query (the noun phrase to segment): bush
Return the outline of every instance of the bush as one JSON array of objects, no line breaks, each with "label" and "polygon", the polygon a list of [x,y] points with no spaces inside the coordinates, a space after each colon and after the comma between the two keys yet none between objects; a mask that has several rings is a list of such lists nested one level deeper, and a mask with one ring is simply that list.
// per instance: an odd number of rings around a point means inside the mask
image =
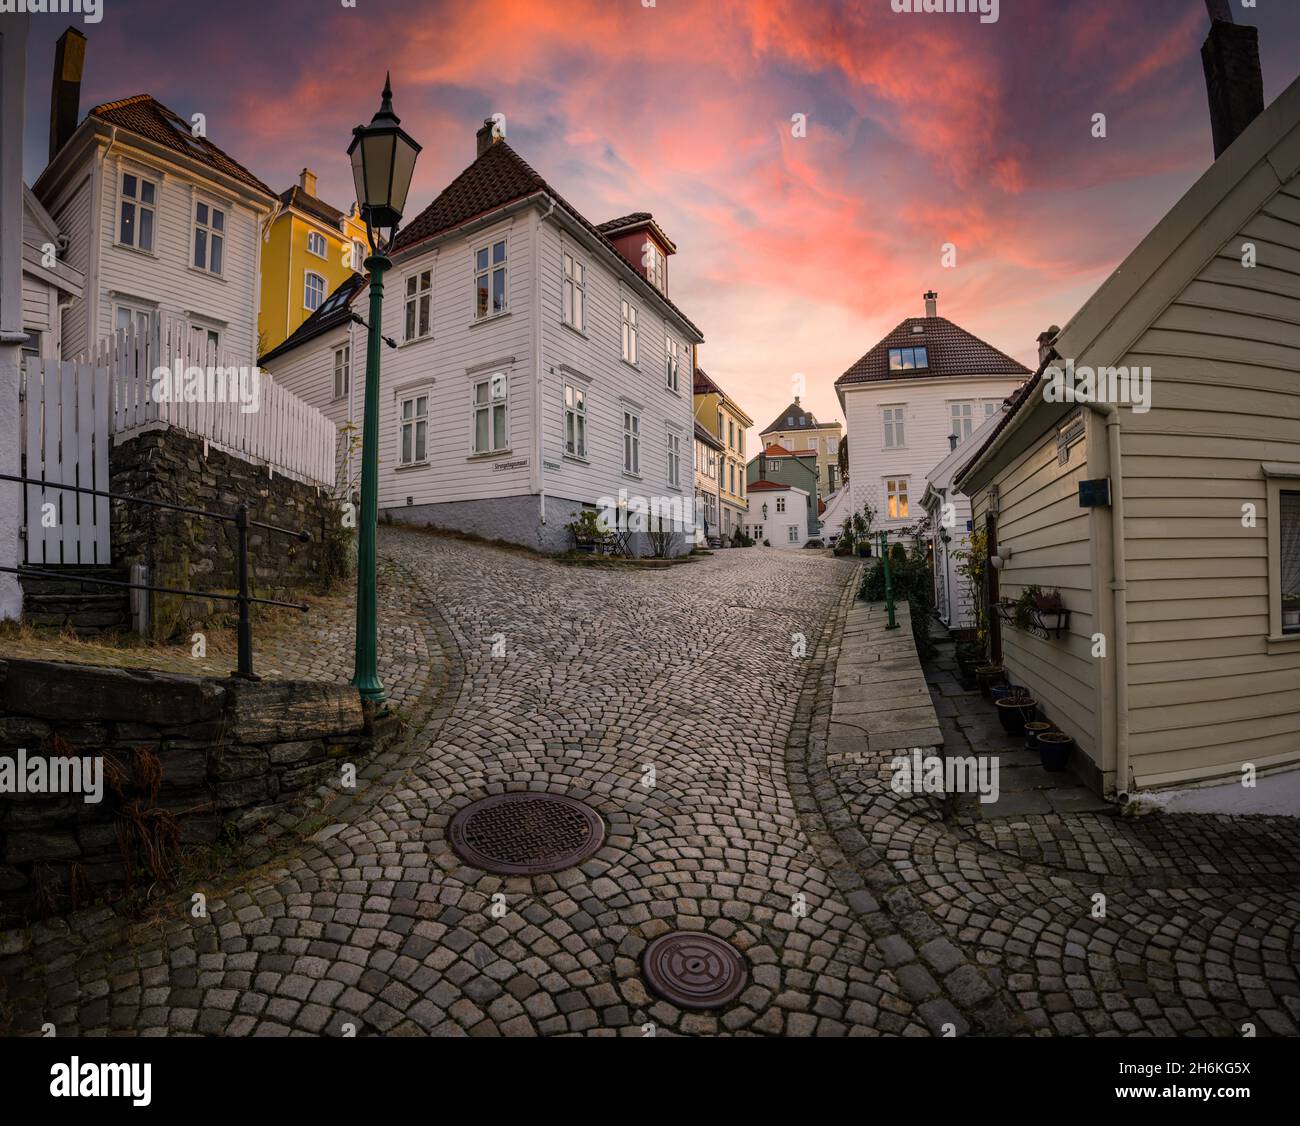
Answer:
[{"label": "bush", "polygon": [[[896,602],[904,599],[908,602],[914,641],[921,661],[929,660],[936,651],[930,639],[930,622],[934,609],[933,578],[928,553],[923,542],[918,538],[909,554],[900,542],[891,547],[890,558],[893,593]],[[879,559],[864,577],[858,596],[866,601],[882,601],[885,596],[884,565]]]}]

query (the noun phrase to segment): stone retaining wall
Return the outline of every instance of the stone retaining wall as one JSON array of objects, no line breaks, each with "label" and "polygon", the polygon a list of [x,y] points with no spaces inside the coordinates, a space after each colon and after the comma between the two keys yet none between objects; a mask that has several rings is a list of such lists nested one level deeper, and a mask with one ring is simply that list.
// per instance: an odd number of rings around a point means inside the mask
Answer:
[{"label": "stone retaining wall", "polygon": [[[162,826],[175,817],[182,843],[216,842],[228,826],[243,832],[271,818],[286,803],[337,777],[344,762],[360,762],[377,743],[375,725],[363,708],[358,690],[349,686],[280,681],[246,681],[28,661],[0,662],[0,760],[17,761],[20,747],[31,758],[106,756],[103,801],[90,805],[78,794],[39,795],[0,793],[0,915],[23,914],[52,893],[56,910],[127,881],[128,871],[119,830],[141,825]],[[114,764],[119,786],[110,785]],[[150,776],[160,766],[161,779]]]},{"label": "stone retaining wall", "polygon": [[42,565],[40,569],[54,572],[67,578],[51,579],[25,573],[19,576],[23,593],[23,620],[32,625],[62,630],[69,629],[82,636],[129,629],[131,625],[130,593],[126,588],[106,586],[88,581],[67,581],[94,577],[120,582],[129,582],[129,569],[110,566]]}]

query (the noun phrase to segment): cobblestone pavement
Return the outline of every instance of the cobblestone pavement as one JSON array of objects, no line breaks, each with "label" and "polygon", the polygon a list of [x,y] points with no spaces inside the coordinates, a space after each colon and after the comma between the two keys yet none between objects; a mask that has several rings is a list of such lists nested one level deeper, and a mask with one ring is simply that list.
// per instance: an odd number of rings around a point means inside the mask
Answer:
[{"label": "cobblestone pavement", "polygon": [[[1036,1034],[1242,1035],[1247,1024],[1259,1035],[1297,1035],[1300,1020],[1300,818],[1236,817],[1184,814],[1128,819],[1081,801],[1079,810],[988,819],[969,796],[948,803],[929,797],[899,797],[888,789],[883,761],[870,769],[838,774],[837,782],[867,840],[884,856],[952,942],[973,954],[994,983],[1004,988]],[[1023,785],[1060,786],[1060,778],[1021,761],[1023,741],[1004,735],[989,704],[959,687],[948,658],[926,669],[949,755],[998,755],[1004,767],[1019,766]]]},{"label": "cobblestone pavement", "polygon": [[[842,894],[802,825],[784,761],[810,671],[824,658],[823,627],[832,621],[856,565],[807,552],[730,551],[665,571],[610,574],[413,532],[385,530],[384,555],[406,573],[413,602],[437,602],[464,665],[447,701],[407,742],[402,775],[349,823],[333,825],[280,868],[208,898],[208,919],[188,918],[188,893],[175,901],[172,918],[128,928],[102,910],[34,929],[32,949],[6,959],[14,1030],[32,1031],[48,1020],[59,1033],[222,1034],[377,1034],[605,1034],[734,1033],[820,1035],[932,1034],[955,1013],[940,1004],[923,1011],[901,966],[887,914],[863,891]],[[547,877],[497,877],[469,867],[451,851],[444,832],[451,815],[472,800],[509,790],[549,791],[584,799],[603,814],[610,830],[602,850],[576,868]],[[709,931],[743,950],[751,967],[748,988],[722,1015],[684,1012],[647,994],[638,959],[648,940],[672,930]],[[504,895],[505,915],[491,911],[497,894]]]}]

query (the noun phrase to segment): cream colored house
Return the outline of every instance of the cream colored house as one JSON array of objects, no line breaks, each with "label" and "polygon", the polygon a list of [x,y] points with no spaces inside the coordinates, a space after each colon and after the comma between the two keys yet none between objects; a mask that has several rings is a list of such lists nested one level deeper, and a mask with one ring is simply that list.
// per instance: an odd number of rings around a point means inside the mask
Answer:
[{"label": "cream colored house", "polygon": [[696,367],[694,375],[693,401],[695,422],[718,439],[724,449],[718,454],[720,520],[719,531],[726,541],[745,526],[748,509],[745,474],[745,431],[754,424],[752,418],[703,370]]},{"label": "cream colored house", "polygon": [[778,445],[799,454],[811,450],[817,453],[816,468],[817,496],[823,501],[838,489],[842,483],[839,479],[839,447],[842,434],[842,424],[838,421],[820,422],[811,411],[801,405],[801,398],[796,396],[792,402],[760,435],[763,446]]},{"label": "cream colored house", "polygon": [[[999,594],[1013,598],[1028,584],[1059,588],[1071,616],[1062,637],[1038,637],[1002,624],[1000,653],[1014,681],[1031,686],[1045,710],[1078,744],[1077,766],[1106,794],[1241,775],[1247,764],[1260,771],[1300,762],[1300,201],[1300,88],[1296,82],[1236,137],[1216,116],[1215,139],[1223,154],[1055,338],[1052,352],[954,482],[972,498],[975,523],[996,533]],[[1055,402],[1053,376],[1068,360],[1086,368],[1150,369],[1150,410],[1111,401]],[[1109,481],[1110,502],[1084,507],[1081,485]]]}]

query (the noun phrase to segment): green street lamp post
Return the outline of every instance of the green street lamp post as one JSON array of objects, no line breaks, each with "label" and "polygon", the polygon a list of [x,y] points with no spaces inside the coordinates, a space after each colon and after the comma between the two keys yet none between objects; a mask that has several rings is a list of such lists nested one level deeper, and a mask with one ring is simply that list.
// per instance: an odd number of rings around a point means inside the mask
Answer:
[{"label": "green street lamp post", "polygon": [[370,296],[362,442],[361,508],[359,525],[354,676],[351,683],[359,689],[363,699],[382,706],[386,694],[377,672],[377,616],[376,561],[380,352],[384,276],[392,263],[386,254],[392,247],[404,208],[420,146],[406,134],[393,110],[390,78],[386,76],[381,105],[369,125],[355,127],[348,153],[352,165],[360,216],[364,219],[371,252],[364,264],[369,273]]}]

